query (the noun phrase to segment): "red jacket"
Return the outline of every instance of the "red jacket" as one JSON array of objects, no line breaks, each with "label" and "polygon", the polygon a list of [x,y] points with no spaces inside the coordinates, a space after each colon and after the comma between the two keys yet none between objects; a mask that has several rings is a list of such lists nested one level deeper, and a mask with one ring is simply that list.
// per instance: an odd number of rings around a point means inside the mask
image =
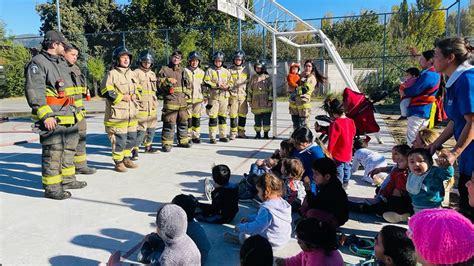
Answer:
[{"label": "red jacket", "polygon": [[385,188],[381,191],[381,194],[385,197],[392,196],[393,193],[395,189],[399,189],[398,190],[403,193],[407,193],[406,186],[408,175],[408,167],[407,169],[403,169],[395,168],[390,174],[390,179],[388,183]]},{"label": "red jacket", "polygon": [[330,124],[328,132],[328,150],[334,159],[340,162],[351,162],[352,158],[353,140],[356,133],[356,129],[354,121],[352,119],[345,117],[347,118],[338,118]]}]

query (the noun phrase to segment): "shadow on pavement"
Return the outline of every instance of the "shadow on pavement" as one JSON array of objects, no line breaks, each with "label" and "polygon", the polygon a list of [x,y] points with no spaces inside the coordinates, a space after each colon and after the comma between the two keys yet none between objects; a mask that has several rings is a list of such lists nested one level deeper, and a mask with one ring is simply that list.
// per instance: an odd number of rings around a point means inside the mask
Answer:
[{"label": "shadow on pavement", "polygon": [[152,213],[156,213],[159,208],[164,204],[166,204],[166,203],[151,201],[151,200],[132,198],[122,198],[121,201],[127,204],[128,204],[131,209],[139,212]]},{"label": "shadow on pavement", "polygon": [[[20,195],[30,197],[42,197],[44,196],[41,178],[41,169],[38,164],[41,159],[39,154],[32,154],[24,153],[26,154],[8,153],[0,153],[0,185],[1,183],[0,191],[6,193]],[[35,165],[34,167],[23,165],[26,163],[30,163]]]},{"label": "shadow on pavement", "polygon": [[85,265],[92,265],[96,266],[101,262],[94,260],[88,259],[70,255],[59,255],[61,256],[56,256],[49,259],[49,261],[52,266],[57,266],[68,265],[72,266],[76,265],[80,266]]},{"label": "shadow on pavement", "polygon": [[[273,153],[274,152],[269,152],[257,150],[249,150],[245,151],[239,150],[219,150],[215,153],[222,155],[229,156],[233,156],[243,158],[257,158],[264,159],[270,157]],[[258,155],[258,157],[255,156]]]}]

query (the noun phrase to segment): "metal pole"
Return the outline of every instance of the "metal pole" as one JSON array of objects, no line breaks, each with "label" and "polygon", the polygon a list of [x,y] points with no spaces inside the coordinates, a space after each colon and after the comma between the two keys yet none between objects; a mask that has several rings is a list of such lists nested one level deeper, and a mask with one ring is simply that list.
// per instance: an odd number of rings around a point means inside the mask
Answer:
[{"label": "metal pole", "polygon": [[384,36],[383,46],[383,50],[382,67],[382,86],[384,89],[385,83],[385,66],[386,48],[386,28],[387,24],[386,13],[384,16],[384,32],[383,36]]},{"label": "metal pole", "polygon": [[58,31],[61,32],[61,28],[60,13],[60,5],[59,1],[61,0],[56,0],[56,7],[57,17],[57,21]]},{"label": "metal pole", "polygon": [[461,34],[461,7],[460,3],[461,4],[460,0],[458,0],[457,3],[457,27],[456,31],[458,38]]},{"label": "metal pole", "polygon": [[267,29],[263,28],[262,35],[262,59],[265,59],[266,57],[266,35],[265,37],[266,30]]},{"label": "metal pole", "polygon": [[297,62],[300,63],[301,63],[301,49],[299,48],[297,48]]},{"label": "metal pole", "polygon": [[446,13],[445,28],[445,37],[449,37],[449,9],[446,9]]},{"label": "metal pole", "polygon": [[215,51],[214,41],[215,29],[213,25],[211,33],[212,43],[212,53],[216,52]]},{"label": "metal pole", "polygon": [[238,19],[238,50],[242,50],[242,34],[241,30],[242,24],[242,20],[240,19]]},{"label": "metal pole", "polygon": [[165,64],[168,63],[169,59],[169,31],[170,30],[166,29],[165,34],[166,45],[165,52],[166,57],[165,60]]},{"label": "metal pole", "polygon": [[122,32],[122,46],[125,47],[126,47],[126,43],[125,32]]},{"label": "metal pole", "polygon": [[272,37],[272,63],[273,67],[272,76],[273,98],[273,102],[272,100],[273,106],[273,136],[276,137],[277,135],[277,41],[276,36],[273,32]]}]

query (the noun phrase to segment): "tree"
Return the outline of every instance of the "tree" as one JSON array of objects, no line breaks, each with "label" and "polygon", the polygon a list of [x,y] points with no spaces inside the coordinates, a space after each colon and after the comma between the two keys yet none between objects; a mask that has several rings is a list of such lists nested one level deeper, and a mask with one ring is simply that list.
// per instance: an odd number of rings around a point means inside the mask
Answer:
[{"label": "tree", "polygon": [[[472,4],[466,8],[462,8],[461,12],[460,35],[468,37],[469,36],[473,36],[474,34],[474,4]],[[448,17],[448,33],[451,37],[452,36],[456,35],[457,31],[456,32],[457,26],[457,12],[451,12]]]},{"label": "tree", "polygon": [[91,79],[90,80],[91,86],[93,89],[94,95],[98,95],[97,92],[101,82],[105,75],[105,65],[103,61],[100,57],[89,57],[87,61],[87,66],[88,74]]}]

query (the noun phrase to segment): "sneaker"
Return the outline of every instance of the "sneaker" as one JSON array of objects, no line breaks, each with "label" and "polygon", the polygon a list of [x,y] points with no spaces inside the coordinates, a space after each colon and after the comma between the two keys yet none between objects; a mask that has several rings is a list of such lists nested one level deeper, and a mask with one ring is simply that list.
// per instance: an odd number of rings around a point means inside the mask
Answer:
[{"label": "sneaker", "polygon": [[215,138],[211,138],[210,140],[210,144],[217,144],[217,142]]},{"label": "sneaker", "polygon": [[81,189],[87,186],[87,183],[84,181],[76,181],[78,180],[67,183],[62,185],[63,189]]},{"label": "sneaker", "polygon": [[228,232],[225,232],[227,233],[224,233],[224,241],[230,243],[236,244],[240,244],[239,237],[238,235]]},{"label": "sneaker", "polygon": [[212,191],[214,190],[214,186],[213,183],[210,179],[206,177],[204,183],[205,189],[204,187],[205,195],[208,201],[212,201]]},{"label": "sneaker", "polygon": [[382,216],[387,222],[392,223],[406,222],[410,216],[410,214],[409,213],[399,214],[395,212],[384,212]]}]

